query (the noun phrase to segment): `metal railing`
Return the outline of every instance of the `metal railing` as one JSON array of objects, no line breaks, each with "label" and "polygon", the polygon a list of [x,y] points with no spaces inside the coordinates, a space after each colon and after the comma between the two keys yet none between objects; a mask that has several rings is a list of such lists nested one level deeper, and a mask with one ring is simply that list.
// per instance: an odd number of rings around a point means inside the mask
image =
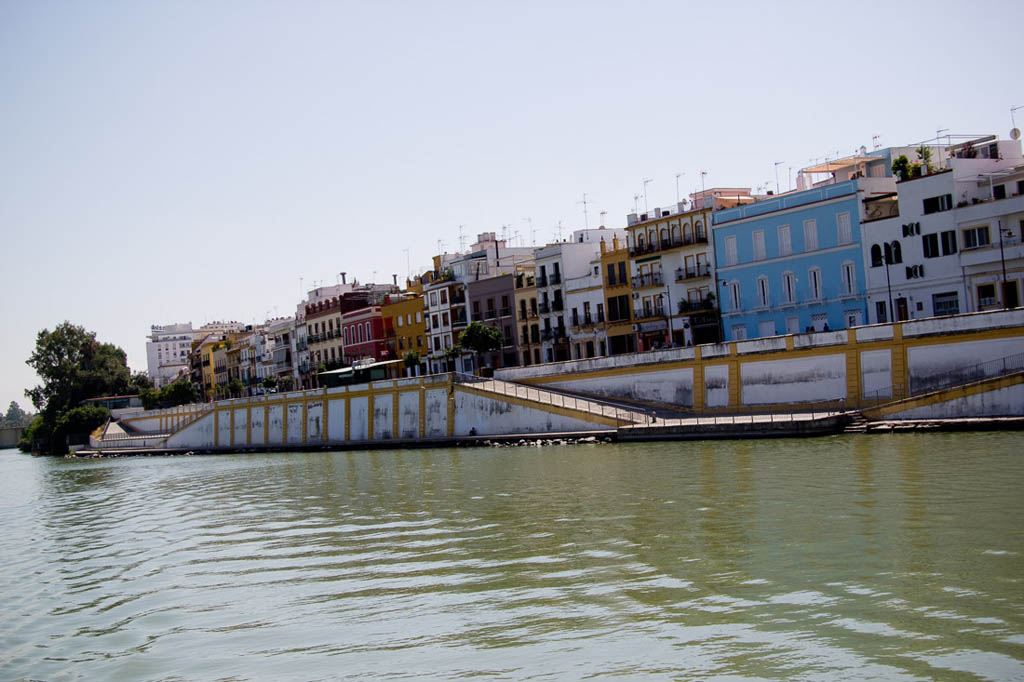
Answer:
[{"label": "metal railing", "polygon": [[456,383],[471,385],[480,390],[530,401],[565,409],[571,409],[615,420],[617,425],[642,424],[646,416],[642,413],[623,409],[610,405],[518,384],[461,373],[456,373],[455,378]]},{"label": "metal railing", "polygon": [[1024,371],[1024,353],[1018,353],[1000,358],[970,365],[950,371],[945,371],[914,380],[910,390],[902,383],[897,383],[863,394],[863,402],[880,403],[897,401],[914,396],[963,385],[986,379],[993,378]]}]

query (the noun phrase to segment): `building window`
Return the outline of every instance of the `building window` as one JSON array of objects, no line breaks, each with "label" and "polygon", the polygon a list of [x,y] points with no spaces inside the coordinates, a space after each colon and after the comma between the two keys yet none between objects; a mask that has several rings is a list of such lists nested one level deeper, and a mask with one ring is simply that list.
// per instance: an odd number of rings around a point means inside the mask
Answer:
[{"label": "building window", "polygon": [[979,307],[996,306],[996,299],[995,284],[984,284],[977,287],[978,303]]},{"label": "building window", "polygon": [[951,230],[949,231],[944,231],[941,233],[942,255],[951,255],[957,252],[956,230]]},{"label": "building window", "polygon": [[885,260],[887,264],[894,264],[903,263],[902,259],[901,246],[899,240],[895,240],[892,242],[884,245],[885,253]]},{"label": "building window", "polygon": [[440,292],[440,303],[443,304],[447,304],[448,300],[447,289],[442,289]]},{"label": "building window", "polygon": [[938,235],[935,233],[922,235],[922,243],[923,253],[925,258],[931,258],[938,257],[940,254],[939,250]]},{"label": "building window", "polygon": [[608,273],[607,282],[609,286],[616,286],[615,265],[616,264],[610,263],[607,266]]},{"label": "building window", "polygon": [[758,277],[757,283],[758,289],[758,302],[760,307],[768,307],[770,302],[768,277],[762,275]]},{"label": "building window", "polygon": [[740,287],[739,282],[733,281],[728,284],[729,293],[732,310],[737,311],[741,309],[740,302]]},{"label": "building window", "polygon": [[450,320],[448,312],[443,312],[441,315],[441,321],[443,326],[448,326],[450,321]]},{"label": "building window", "polygon": [[726,265],[734,265],[738,263],[738,257],[736,237],[734,236],[729,236],[725,238],[726,256]]},{"label": "building window", "polygon": [[785,272],[782,276],[783,303],[795,303],[795,279],[792,272]]},{"label": "building window", "polygon": [[851,244],[853,240],[852,235],[851,221],[849,212],[844,212],[836,215],[837,225],[837,237],[839,245],[844,245]]},{"label": "building window", "polygon": [[882,249],[877,243],[871,246],[870,254],[871,252],[871,267],[880,267],[883,263]]},{"label": "building window", "polygon": [[626,270],[626,261],[620,261],[618,264],[618,279],[620,284],[624,284],[628,282]]},{"label": "building window", "polygon": [[804,242],[804,251],[813,251],[818,249],[818,240],[816,219],[803,220]]},{"label": "building window", "polygon": [[923,200],[923,213],[926,215],[937,212],[948,210],[952,207],[952,194],[946,194],[938,196],[927,198]]},{"label": "building window", "polygon": [[430,295],[430,306],[435,307],[437,306],[437,292],[431,292]]},{"label": "building window", "polygon": [[396,317],[396,323],[398,327],[402,327],[403,325],[403,319],[401,315],[400,315]]},{"label": "building window", "polygon": [[792,251],[791,246],[790,225],[780,225],[778,229],[779,256],[786,256],[790,255]]},{"label": "building window", "polygon": [[815,267],[810,269],[808,272],[809,282],[809,291],[810,299],[814,300],[818,300],[822,298],[821,279],[820,269]]},{"label": "building window", "polygon": [[883,323],[887,322],[887,318],[886,303],[883,301],[879,301],[875,303],[876,315],[876,319],[877,323]]},{"label": "building window", "polygon": [[1001,184],[999,185],[994,185],[992,189],[994,199],[1006,199],[1006,184]]},{"label": "building window", "polygon": [[764,230],[758,230],[753,232],[753,257],[755,261],[764,260],[766,255]]},{"label": "building window", "polygon": [[978,248],[989,245],[990,241],[989,227],[987,225],[963,230],[963,250]]},{"label": "building window", "polygon": [[733,325],[731,329],[733,340],[745,340],[747,337],[746,330],[746,326],[742,324]]},{"label": "building window", "polygon": [[846,261],[841,266],[844,291],[845,295],[852,295],[855,293],[856,285],[856,276],[854,264],[850,261]]},{"label": "building window", "polygon": [[932,295],[933,303],[933,315],[938,316],[959,314],[958,296],[956,292],[946,292]]}]

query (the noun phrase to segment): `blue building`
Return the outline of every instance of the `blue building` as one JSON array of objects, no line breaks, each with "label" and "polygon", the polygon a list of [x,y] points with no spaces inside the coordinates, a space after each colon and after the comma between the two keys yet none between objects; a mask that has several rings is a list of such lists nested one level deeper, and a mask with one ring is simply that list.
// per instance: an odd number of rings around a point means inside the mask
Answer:
[{"label": "blue building", "polygon": [[867,321],[864,263],[860,242],[865,199],[876,198],[896,191],[889,167],[890,149],[838,160],[803,172],[829,173],[829,179],[805,189],[714,212],[712,216],[714,253],[725,340],[735,340],[809,331],[835,330],[863,324]]}]

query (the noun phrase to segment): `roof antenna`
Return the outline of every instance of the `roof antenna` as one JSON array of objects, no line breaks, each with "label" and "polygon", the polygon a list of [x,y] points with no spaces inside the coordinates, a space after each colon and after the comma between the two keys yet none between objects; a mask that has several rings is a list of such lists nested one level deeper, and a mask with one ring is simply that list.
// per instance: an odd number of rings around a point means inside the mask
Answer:
[{"label": "roof antenna", "polygon": [[582,204],[585,220],[585,229],[589,229],[589,223],[587,206],[588,204],[587,193],[583,193],[581,202],[575,202],[578,204]]}]

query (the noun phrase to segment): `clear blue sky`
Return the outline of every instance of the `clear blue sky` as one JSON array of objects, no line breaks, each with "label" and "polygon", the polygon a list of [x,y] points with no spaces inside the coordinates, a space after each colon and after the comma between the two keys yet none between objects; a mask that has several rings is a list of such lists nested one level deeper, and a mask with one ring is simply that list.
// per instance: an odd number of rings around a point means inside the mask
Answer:
[{"label": "clear blue sky", "polygon": [[1009,133],[1011,105],[1024,104],[1019,48],[1024,2],[830,3],[542,2],[117,2],[0,0],[0,216],[4,334],[0,335],[0,406],[17,399],[37,380],[25,363],[38,331],[70,319],[127,350],[132,369],[145,369],[145,337],[151,324],[222,319],[250,322],[294,311],[303,284],[334,283],[340,270],[365,281],[407,274],[407,248],[413,268],[427,265],[441,238],[449,251],[457,249],[460,223],[468,236],[510,225],[529,243],[528,216],[540,242],[552,239],[559,219],[567,230],[583,226],[582,193],[589,195],[592,226],[606,209],[608,226],[621,226],[646,177],[650,207],[675,202],[675,173],[685,196],[707,170],[707,185],[774,186],[776,160],[783,191],[788,170],[880,140],[884,146],[922,141],[944,127],[955,133]]}]

